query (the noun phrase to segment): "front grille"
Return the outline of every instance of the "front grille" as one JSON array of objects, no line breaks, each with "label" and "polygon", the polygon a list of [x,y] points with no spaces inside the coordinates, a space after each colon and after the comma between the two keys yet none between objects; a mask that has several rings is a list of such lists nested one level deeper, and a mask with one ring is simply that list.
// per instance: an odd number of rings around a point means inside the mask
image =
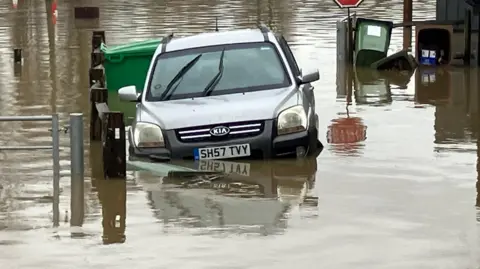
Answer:
[{"label": "front grille", "polygon": [[[252,137],[258,135],[262,133],[264,128],[264,121],[250,121],[246,122],[227,123],[211,125],[200,126],[178,129],[175,132],[178,140],[185,143],[202,142],[216,142],[228,140],[241,138]],[[210,129],[222,126],[229,127],[230,131],[229,134],[222,136],[214,136],[210,134]]]}]

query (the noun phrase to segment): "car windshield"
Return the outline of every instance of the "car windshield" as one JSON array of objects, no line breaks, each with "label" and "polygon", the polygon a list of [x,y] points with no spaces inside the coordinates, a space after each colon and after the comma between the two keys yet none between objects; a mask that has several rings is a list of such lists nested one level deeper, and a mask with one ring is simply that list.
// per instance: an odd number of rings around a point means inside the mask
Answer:
[{"label": "car windshield", "polygon": [[[177,74],[189,63],[200,55],[189,67],[171,86],[168,92],[168,99],[179,99],[205,96],[205,91],[223,66],[223,69],[217,83],[208,90],[210,95],[216,95],[273,89],[290,86],[291,82],[284,66],[274,45],[268,42],[232,44],[219,46],[205,47],[172,52],[161,54],[156,58],[146,96],[146,101],[162,101],[162,97],[165,97],[165,90]],[[221,61],[223,53],[223,63]]]}]

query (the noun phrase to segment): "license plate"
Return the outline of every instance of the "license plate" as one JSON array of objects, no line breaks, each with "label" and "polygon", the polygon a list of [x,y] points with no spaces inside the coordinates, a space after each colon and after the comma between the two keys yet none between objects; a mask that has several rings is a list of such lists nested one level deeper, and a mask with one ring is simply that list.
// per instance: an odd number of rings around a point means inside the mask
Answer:
[{"label": "license plate", "polygon": [[219,159],[225,159],[239,157],[243,157],[250,156],[250,144],[241,144],[239,145],[232,145],[228,146],[214,147],[200,148],[194,149],[194,160]]},{"label": "license plate", "polygon": [[200,160],[197,164],[197,170],[204,171],[209,171],[225,173],[230,174],[234,173],[240,175],[245,176],[249,176],[250,174],[250,164],[248,163],[243,163],[231,162],[212,160]]}]

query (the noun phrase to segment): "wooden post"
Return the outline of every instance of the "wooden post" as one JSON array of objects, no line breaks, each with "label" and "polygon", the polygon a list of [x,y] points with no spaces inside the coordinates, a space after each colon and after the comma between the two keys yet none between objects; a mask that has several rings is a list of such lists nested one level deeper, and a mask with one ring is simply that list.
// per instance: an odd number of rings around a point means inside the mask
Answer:
[{"label": "wooden post", "polygon": [[97,109],[97,104],[103,103],[106,104],[108,103],[108,90],[105,88],[95,87],[90,88],[90,105],[91,103],[90,112],[90,141],[100,141],[102,137],[102,127],[101,120],[99,111]]},{"label": "wooden post", "polygon": [[411,26],[413,15],[413,0],[404,0],[403,9],[403,23],[409,25],[403,27],[403,49],[406,50],[410,51],[411,49],[412,37],[412,26]]},{"label": "wooden post", "polygon": [[125,131],[124,116],[122,112],[105,112],[103,119],[102,141],[103,147],[103,161],[105,178],[108,179],[118,178],[122,179],[126,179],[126,142]]},{"label": "wooden post", "polygon": [[104,244],[124,243],[126,238],[125,236],[126,224],[126,180],[109,180],[99,179],[97,183],[97,189],[99,201],[101,202],[102,208],[102,222],[103,232],[102,239]]},{"label": "wooden post", "polygon": [[[480,208],[480,137],[477,133],[477,162],[476,166],[477,176],[476,188],[477,192],[476,201],[476,207]],[[480,107],[478,107],[480,104],[480,94],[478,90],[476,90],[477,116],[478,117],[480,117]],[[480,126],[480,119],[479,121],[477,117],[476,123],[477,121],[477,130],[479,130]],[[478,212],[477,215],[477,222],[480,222],[480,216]],[[472,72],[469,67],[468,69],[468,73]],[[478,75],[476,78],[476,82],[478,83]],[[477,60],[479,53],[477,49],[477,51]],[[469,80],[471,78],[470,74],[469,76]],[[474,72],[477,73],[476,69]],[[465,85],[468,86],[472,86],[470,85]],[[478,89],[478,85],[476,88]],[[480,45],[480,40],[479,43]]]},{"label": "wooden post", "polygon": [[96,84],[101,87],[102,87],[106,86],[104,84],[104,72],[103,67],[99,66],[98,66],[94,68],[90,68],[90,70],[88,70],[88,77],[90,81],[90,87],[91,87]]},{"label": "wooden post", "polygon": [[102,165],[103,157],[102,155],[103,151],[101,141],[92,141],[90,142],[89,151],[89,158],[91,170],[91,183],[94,188],[98,187],[97,186],[97,182],[98,182],[103,179],[104,174],[103,171],[103,163]]},{"label": "wooden post", "polygon": [[[476,207],[480,207],[480,137],[478,137],[477,140],[477,164],[476,166],[477,174],[476,191],[477,189],[476,203]],[[478,93],[477,94],[478,96]]]},{"label": "wooden post", "polygon": [[103,65],[104,59],[104,55],[98,48],[91,53],[91,67],[94,68],[100,66],[98,65]]},{"label": "wooden post", "polygon": [[[477,62],[477,66],[480,66],[480,34],[478,34],[477,41],[477,45],[476,54],[477,52],[476,58]],[[477,22],[477,29],[480,29],[480,19],[478,19]],[[478,15],[479,18],[480,16],[480,14],[477,10],[476,12]]]},{"label": "wooden post", "polygon": [[15,48],[14,51],[14,63],[21,63],[22,61],[22,49],[18,48]]},{"label": "wooden post", "polygon": [[477,192],[476,203],[476,207],[480,207],[480,138],[477,138],[477,177],[476,188]]},{"label": "wooden post", "polygon": [[464,29],[464,39],[465,37],[464,44],[464,53],[463,60],[465,65],[470,65],[471,53],[471,37],[472,33],[471,29],[472,17],[472,12],[468,7],[465,12]]},{"label": "wooden post", "polygon": [[91,63],[91,68],[94,68],[101,64],[103,64],[104,58],[104,54],[100,51],[100,47],[102,43],[105,43],[105,31],[93,31],[92,35],[92,39],[91,44],[92,42]]},{"label": "wooden post", "polygon": [[93,68],[90,68],[89,71],[89,83],[90,87],[96,85],[99,87],[105,87],[105,79],[103,66],[97,66]]},{"label": "wooden post", "polygon": [[470,106],[476,102],[470,98],[472,95],[472,91],[471,74],[471,70],[470,68],[466,68],[463,72],[463,86],[465,89],[464,96],[465,94],[465,113],[468,114],[469,114]]},{"label": "wooden post", "polygon": [[99,48],[102,42],[105,43],[106,39],[105,35],[105,31],[93,31],[92,36],[92,51]]},{"label": "wooden post", "polygon": [[16,63],[18,64],[14,64],[14,76],[16,77],[20,77],[22,73],[22,67],[21,63]]}]

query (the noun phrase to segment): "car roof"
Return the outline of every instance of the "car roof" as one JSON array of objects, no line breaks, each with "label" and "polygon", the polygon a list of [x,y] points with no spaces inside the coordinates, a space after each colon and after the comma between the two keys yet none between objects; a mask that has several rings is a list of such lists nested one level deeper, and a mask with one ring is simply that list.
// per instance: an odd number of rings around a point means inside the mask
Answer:
[{"label": "car roof", "polygon": [[[166,44],[165,52],[169,52],[200,47],[203,47],[219,45],[243,43],[248,43],[261,42],[265,41],[264,35],[260,29],[241,29],[239,30],[235,30],[216,32],[211,32],[203,33],[185,37],[174,38]],[[156,55],[161,53],[162,48],[162,44],[157,48]],[[274,38],[273,34],[267,33],[269,38]]]}]

